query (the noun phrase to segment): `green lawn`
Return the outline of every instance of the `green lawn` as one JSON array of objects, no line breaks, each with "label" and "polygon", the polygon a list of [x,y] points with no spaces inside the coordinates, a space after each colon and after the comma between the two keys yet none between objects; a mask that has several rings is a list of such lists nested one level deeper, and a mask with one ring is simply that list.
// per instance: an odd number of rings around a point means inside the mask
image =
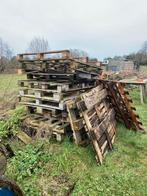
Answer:
[{"label": "green lawn", "polygon": [[147,65],[143,65],[145,66],[140,66],[140,71],[146,73],[147,75]]},{"label": "green lawn", "polygon": [[[97,165],[94,157],[94,153],[91,146],[85,147],[78,147],[73,144],[66,138],[64,142],[60,144],[54,141],[37,141],[30,145],[25,145],[20,142],[14,141],[11,144],[15,152],[15,156],[8,161],[6,176],[7,176],[15,180],[20,186],[26,196],[56,195],[91,196],[141,196],[147,196],[147,135],[134,132],[126,129],[122,124],[117,124],[117,134],[113,151],[108,153],[102,166]],[[144,105],[140,105],[138,90],[134,90],[130,92],[138,112],[141,117],[145,128],[147,127],[147,101]],[[15,90],[16,81],[15,80],[12,86]],[[0,85],[1,89],[4,85]],[[5,80],[7,83],[8,79]]]},{"label": "green lawn", "polygon": [[16,102],[18,93],[18,88],[17,84],[18,80],[24,79],[25,77],[25,75],[9,74],[0,74],[0,113],[5,112],[5,110],[7,110],[11,108],[13,108],[13,106]]},{"label": "green lawn", "polygon": [[5,90],[8,94],[8,92],[12,93],[10,92],[16,92],[18,88],[17,84],[18,80],[24,79],[25,77],[25,75],[9,74],[0,74],[0,95],[4,94]]},{"label": "green lawn", "polygon": [[145,104],[141,104],[140,101],[140,90],[138,89],[133,89],[135,90],[130,90],[130,95],[133,100],[133,104],[136,108],[136,113],[139,114],[141,120],[143,124],[144,129],[147,130],[147,99],[145,100]]},{"label": "green lawn", "polygon": [[66,140],[61,144],[54,142],[37,142],[32,145],[23,146],[21,143],[12,143],[16,153],[16,156],[9,161],[7,171],[7,175],[18,183],[26,195],[40,195],[44,193],[46,195],[66,195],[69,189],[73,187],[72,195],[90,195],[114,195],[118,196],[122,195],[143,196],[147,195],[147,145],[147,135],[144,135],[126,130],[123,125],[118,125],[117,130],[117,135],[113,151],[107,154],[106,158],[102,166],[97,166],[91,146],[84,148],[76,146],[67,140]]}]

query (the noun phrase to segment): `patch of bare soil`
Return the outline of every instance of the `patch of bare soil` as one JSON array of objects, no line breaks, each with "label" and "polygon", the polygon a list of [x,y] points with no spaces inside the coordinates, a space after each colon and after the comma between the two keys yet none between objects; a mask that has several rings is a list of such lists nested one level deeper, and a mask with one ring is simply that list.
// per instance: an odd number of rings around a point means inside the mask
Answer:
[{"label": "patch of bare soil", "polygon": [[43,189],[42,195],[45,196],[51,195],[58,196],[67,196],[71,195],[72,192],[74,188],[75,184],[76,183],[71,183],[71,182],[68,177],[68,176],[64,175],[66,174],[61,174],[60,176],[56,176],[52,177],[51,176],[46,179],[43,176],[39,181],[39,186],[40,184],[42,191]]}]

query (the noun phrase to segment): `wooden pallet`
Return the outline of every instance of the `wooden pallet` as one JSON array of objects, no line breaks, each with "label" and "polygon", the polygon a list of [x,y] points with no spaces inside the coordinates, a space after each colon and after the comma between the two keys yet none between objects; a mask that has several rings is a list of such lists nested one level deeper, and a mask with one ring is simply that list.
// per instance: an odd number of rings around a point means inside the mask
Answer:
[{"label": "wooden pallet", "polygon": [[60,80],[74,81],[74,77],[75,77],[74,73],[55,73],[57,72],[53,73],[49,73],[36,71],[30,71],[32,72],[27,72],[26,75],[27,75],[27,79],[31,79],[44,80],[48,80],[46,81],[50,80],[54,80],[52,81],[57,80],[57,81]]},{"label": "wooden pallet", "polygon": [[64,110],[66,106],[66,102],[60,101],[62,102],[56,102],[44,100],[38,99],[33,99],[32,97],[32,99],[28,101],[24,100],[22,100],[22,97],[19,104],[26,106],[36,107],[38,108],[42,108],[48,110],[59,110],[63,111]]},{"label": "wooden pallet", "polygon": [[86,127],[84,123],[83,118],[80,117],[80,114],[76,104],[76,101],[75,100],[71,100],[66,103],[66,104],[69,120],[71,127],[71,128],[73,132],[73,139],[75,144],[78,145],[85,145],[89,143],[89,138],[88,133],[86,129]]},{"label": "wooden pallet", "polygon": [[[21,88],[19,91],[19,95],[20,97],[33,98],[39,98],[43,100],[49,100],[58,102],[62,100],[66,101],[67,100],[70,98],[72,99],[74,97],[78,96],[80,93],[92,88],[90,85],[89,87],[85,87],[81,88],[71,89],[64,91],[60,91],[59,92],[55,90],[44,89],[28,88]],[[61,87],[60,90],[62,90]],[[57,89],[59,90],[59,88]]]},{"label": "wooden pallet", "polygon": [[95,83],[93,81],[89,82],[86,82],[85,80],[77,82],[71,83],[64,80],[58,81],[45,81],[32,79],[28,80],[30,79],[26,80],[20,80],[18,81],[18,85],[19,85],[21,89],[36,89],[41,91],[54,92],[59,92],[57,93],[65,92],[69,92],[67,93],[83,90],[87,90],[95,86]]},{"label": "wooden pallet", "polygon": [[68,82],[63,80],[63,81],[56,82],[48,81],[48,82],[30,79],[31,80],[27,79],[29,80],[19,80],[18,83],[19,86],[22,87],[33,89],[33,88],[40,89],[40,91],[47,90],[49,92],[57,92],[59,93],[64,91],[68,91],[69,89],[69,83],[66,83]]},{"label": "wooden pallet", "polygon": [[125,85],[120,83],[117,84],[119,92],[122,96],[122,98],[126,106],[130,116],[131,120],[132,123],[133,121],[132,126],[133,130],[139,131],[139,130],[143,131],[144,130],[141,125],[143,124],[141,122],[138,115],[134,113],[136,112],[133,112],[137,110],[136,109],[133,105],[133,100],[128,97],[129,93],[129,92],[125,90]]},{"label": "wooden pallet", "polygon": [[79,63],[74,62],[72,59],[60,58],[57,59],[53,58],[49,58],[51,59],[41,60],[26,60],[22,62],[21,61],[22,66],[25,70],[26,72],[31,71],[43,71],[47,73],[50,73],[54,71],[63,73],[68,72],[66,73],[72,72],[78,67]]},{"label": "wooden pallet", "polygon": [[[101,69],[98,67],[97,66],[82,62],[82,61],[72,58],[72,56],[69,50],[63,50],[61,51],[53,51],[42,53],[29,53],[21,54],[17,55],[17,59],[21,64],[22,66],[26,71],[30,69],[30,70],[45,71],[46,73],[52,71],[60,72],[64,73],[71,72],[76,72],[77,70],[77,75],[80,76],[89,77],[88,74],[91,74],[91,76],[98,75]],[[85,76],[83,75],[86,74]]]},{"label": "wooden pallet", "polygon": [[20,62],[22,62],[27,61],[25,62],[34,61],[36,60],[39,61],[47,60],[51,58],[51,54],[52,55],[56,56],[56,59],[58,59],[60,54],[62,56],[59,58],[63,58],[68,59],[70,56],[70,51],[68,50],[59,50],[57,51],[42,52],[38,53],[28,53],[18,54],[17,56],[17,60]]},{"label": "wooden pallet", "polygon": [[36,115],[31,115],[25,119],[23,119],[25,126],[32,132],[32,130],[34,130],[33,133],[36,133],[32,135],[31,134],[31,133],[26,133],[30,136],[32,136],[37,139],[38,138],[49,138],[53,136],[57,138],[55,139],[58,141],[62,141],[64,137],[65,133],[65,129],[69,126],[69,123],[67,121],[66,123],[61,121],[56,118],[52,118],[48,119],[49,118],[44,118],[43,116],[34,114]]},{"label": "wooden pallet", "polygon": [[112,106],[115,110],[117,119],[125,124],[125,126],[129,129],[131,129],[137,131],[143,131],[143,128],[141,127],[142,123],[140,122],[138,114],[137,116],[134,111],[136,110],[134,106],[133,108],[132,102],[133,103],[132,99],[128,97],[129,93],[130,92],[126,92],[124,88],[124,85],[118,82],[108,81],[100,80],[99,82],[104,85],[107,90],[108,94],[108,97],[107,97]]},{"label": "wooden pallet", "polygon": [[47,118],[52,117],[61,117],[62,115],[62,111],[57,109],[43,107],[31,105],[32,104],[26,104],[26,108],[29,113],[32,114],[40,114],[45,117],[49,117]]},{"label": "wooden pallet", "polygon": [[109,107],[109,103],[106,102],[107,93],[101,84],[99,86],[93,89],[89,92],[82,95],[81,94],[81,99],[78,103],[77,101],[77,106],[80,111],[80,113],[84,120],[92,142],[94,149],[96,153],[96,159],[98,163],[102,164],[103,159],[106,152],[110,149],[112,149],[112,145],[114,141],[115,135],[115,124],[116,126],[115,114],[114,109]]}]

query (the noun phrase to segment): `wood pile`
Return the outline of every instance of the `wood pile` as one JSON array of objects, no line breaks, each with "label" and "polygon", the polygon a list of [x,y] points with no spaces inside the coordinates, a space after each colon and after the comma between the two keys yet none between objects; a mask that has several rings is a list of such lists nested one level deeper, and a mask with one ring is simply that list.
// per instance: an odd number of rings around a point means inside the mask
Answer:
[{"label": "wood pile", "polygon": [[[77,145],[86,145],[91,143],[95,152],[97,162],[101,164],[105,155],[112,147],[116,133],[116,120],[121,120],[129,129],[142,130],[138,116],[133,112],[134,108],[130,105],[130,101],[125,94],[124,87],[118,84],[98,79],[101,73],[101,69],[96,66],[93,66],[79,61],[71,57],[70,51],[66,50],[62,51],[55,51],[43,53],[36,53],[22,54],[18,55],[18,59],[26,73],[28,79],[24,80],[20,80],[18,84],[20,88],[19,93],[20,103],[26,106],[28,112],[28,116],[23,122],[23,131],[29,136],[33,138],[49,138],[54,136],[58,141],[62,141],[65,135],[69,136]],[[26,140],[25,136],[22,140]],[[19,138],[23,138],[20,135]]]},{"label": "wood pile", "polygon": [[[48,120],[47,124],[49,127],[57,137],[58,139],[63,137],[58,137],[59,133],[61,136],[69,126],[68,117],[66,110],[66,102],[71,99],[73,99],[82,93],[92,88],[96,85],[96,78],[100,75],[101,71],[99,67],[94,66],[81,62],[76,59],[71,58],[70,51],[66,50],[60,51],[54,51],[43,53],[37,53],[21,54],[17,57],[22,67],[25,71],[27,76],[27,80],[23,80],[19,81],[20,90],[19,91],[20,103],[27,106],[28,111],[32,114],[40,114],[39,120],[35,118],[36,123],[43,121],[42,117],[43,118]],[[32,120],[34,122],[34,116]]]}]

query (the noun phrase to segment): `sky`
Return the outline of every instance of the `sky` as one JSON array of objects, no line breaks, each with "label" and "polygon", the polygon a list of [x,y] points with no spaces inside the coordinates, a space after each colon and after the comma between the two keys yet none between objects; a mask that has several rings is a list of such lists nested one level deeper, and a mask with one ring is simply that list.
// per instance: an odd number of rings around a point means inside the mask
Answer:
[{"label": "sky", "polygon": [[95,57],[101,59],[118,55],[122,55],[134,52],[140,49],[144,41],[147,40],[147,0],[40,0],[0,0],[0,37],[9,44],[15,53],[22,53],[26,51],[29,43],[33,37],[43,37],[49,41],[50,49],[54,50],[75,48],[85,50],[91,57]]}]

